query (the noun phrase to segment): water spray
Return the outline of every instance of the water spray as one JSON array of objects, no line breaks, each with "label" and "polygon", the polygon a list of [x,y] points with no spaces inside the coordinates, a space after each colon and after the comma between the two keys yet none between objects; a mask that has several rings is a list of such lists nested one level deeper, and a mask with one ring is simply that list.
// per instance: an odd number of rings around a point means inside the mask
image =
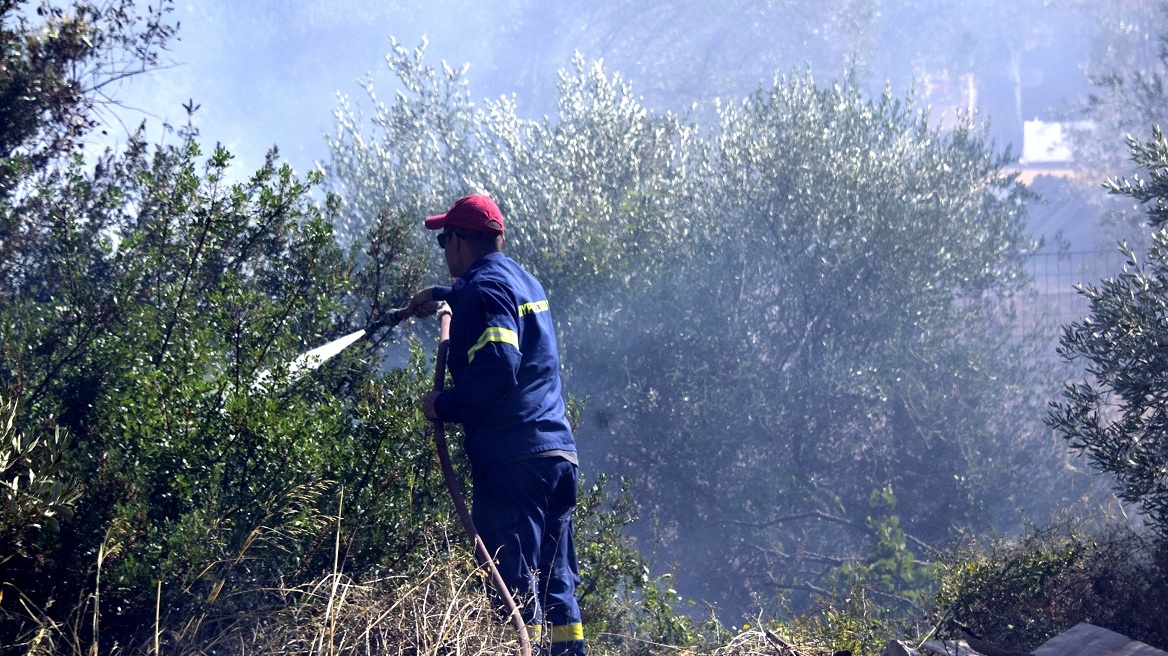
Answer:
[{"label": "water spray", "polygon": [[[361,329],[317,347],[294,358],[288,365],[287,376],[283,383],[290,385],[309,372],[318,368],[324,363],[367,335],[371,334],[384,327],[394,327],[409,316],[407,307],[390,311],[382,318]],[[261,392],[269,390],[272,375],[270,370],[266,369],[258,374],[252,385],[252,390]]]}]

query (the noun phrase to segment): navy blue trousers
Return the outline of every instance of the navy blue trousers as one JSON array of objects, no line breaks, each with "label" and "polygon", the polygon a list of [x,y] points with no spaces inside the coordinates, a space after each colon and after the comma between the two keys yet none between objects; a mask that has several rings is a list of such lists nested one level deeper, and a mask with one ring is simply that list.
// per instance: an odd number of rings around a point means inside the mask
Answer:
[{"label": "navy blue trousers", "polygon": [[[577,466],[560,457],[543,457],[472,469],[473,499],[473,521],[488,551],[494,555],[500,574],[522,607],[522,615],[534,642],[550,644],[552,655],[584,656],[585,652],[580,613],[574,590],[580,581],[574,543],[572,512],[576,502],[578,478]],[[545,622],[551,636],[542,635]]]}]

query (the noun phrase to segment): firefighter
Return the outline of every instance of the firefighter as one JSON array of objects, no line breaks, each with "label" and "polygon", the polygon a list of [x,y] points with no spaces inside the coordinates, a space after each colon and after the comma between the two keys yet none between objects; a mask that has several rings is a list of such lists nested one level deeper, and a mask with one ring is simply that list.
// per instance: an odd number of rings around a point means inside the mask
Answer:
[{"label": "firefighter", "polygon": [[465,432],[464,448],[471,465],[473,520],[504,581],[523,604],[522,615],[535,644],[540,643],[545,622],[550,629],[551,654],[585,654],[581,618],[574,591],[579,582],[572,515],[576,501],[578,477],[576,448],[562,398],[557,345],[548,300],[540,282],[503,253],[505,220],[496,204],[488,196],[472,195],[457,200],[445,214],[427,217],[425,228],[443,231],[436,235],[454,284],[423,289],[410,298],[408,314],[423,316],[433,313],[437,301],[446,301],[452,310],[447,363],[454,385],[441,392],[431,392],[423,399],[423,413],[430,420],[461,423]]}]

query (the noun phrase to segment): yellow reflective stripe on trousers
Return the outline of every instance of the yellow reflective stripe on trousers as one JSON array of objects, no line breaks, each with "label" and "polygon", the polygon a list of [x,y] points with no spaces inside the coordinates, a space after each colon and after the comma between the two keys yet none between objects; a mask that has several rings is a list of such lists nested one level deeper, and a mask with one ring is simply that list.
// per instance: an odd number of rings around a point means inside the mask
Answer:
[{"label": "yellow reflective stripe on trousers", "polygon": [[476,352],[491,342],[498,342],[513,345],[517,350],[519,347],[518,337],[516,332],[505,328],[489,326],[482,334],[474,346],[467,351],[468,363],[473,362],[474,357]]},{"label": "yellow reflective stripe on trousers", "polygon": [[530,625],[526,626],[530,639],[534,642],[539,642],[542,638],[542,632],[543,626],[538,624],[536,625]]},{"label": "yellow reflective stripe on trousers", "polygon": [[551,626],[551,641],[554,643],[562,642],[579,641],[584,639],[583,631],[581,622],[567,625],[557,626]]}]

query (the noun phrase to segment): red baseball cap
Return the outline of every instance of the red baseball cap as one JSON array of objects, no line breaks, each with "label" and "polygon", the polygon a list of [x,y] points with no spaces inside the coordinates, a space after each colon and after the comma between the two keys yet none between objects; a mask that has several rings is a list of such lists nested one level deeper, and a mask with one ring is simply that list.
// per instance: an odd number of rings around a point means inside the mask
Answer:
[{"label": "red baseball cap", "polygon": [[446,227],[497,234],[502,234],[504,230],[504,223],[502,215],[496,204],[488,197],[484,195],[471,195],[458,199],[445,214],[430,216],[425,219],[425,227],[430,230],[437,230]]}]

